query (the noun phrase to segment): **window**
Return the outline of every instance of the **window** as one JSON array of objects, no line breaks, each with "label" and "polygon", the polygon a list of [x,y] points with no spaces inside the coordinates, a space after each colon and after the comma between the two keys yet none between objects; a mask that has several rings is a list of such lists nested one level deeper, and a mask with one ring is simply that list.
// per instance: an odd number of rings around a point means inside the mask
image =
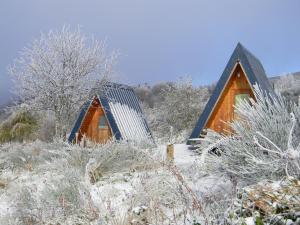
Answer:
[{"label": "window", "polygon": [[107,126],[106,119],[104,115],[102,115],[101,117],[100,115],[98,127],[101,128],[107,128]]},{"label": "window", "polygon": [[237,94],[236,96],[235,94],[234,105],[236,106],[245,100],[249,100],[250,99],[250,95],[248,94]]}]

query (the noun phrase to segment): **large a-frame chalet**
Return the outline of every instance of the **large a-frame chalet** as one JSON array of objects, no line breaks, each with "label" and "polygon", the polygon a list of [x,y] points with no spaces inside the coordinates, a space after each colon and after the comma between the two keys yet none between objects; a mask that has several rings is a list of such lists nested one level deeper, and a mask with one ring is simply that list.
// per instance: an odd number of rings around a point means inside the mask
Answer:
[{"label": "large a-frame chalet", "polygon": [[233,121],[237,116],[233,107],[242,99],[249,98],[254,98],[253,85],[258,84],[262,90],[266,91],[271,94],[274,94],[272,87],[269,82],[264,69],[260,61],[240,43],[238,43],[228,63],[212,94],[191,135],[190,139],[202,137],[205,135],[207,128],[223,134],[230,134],[230,128],[228,123],[225,122]]}]

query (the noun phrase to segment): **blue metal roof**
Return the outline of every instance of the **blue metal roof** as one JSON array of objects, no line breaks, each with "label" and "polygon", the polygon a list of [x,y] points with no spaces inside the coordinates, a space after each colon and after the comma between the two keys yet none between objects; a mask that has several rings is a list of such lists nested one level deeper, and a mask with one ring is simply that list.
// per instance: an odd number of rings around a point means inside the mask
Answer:
[{"label": "blue metal roof", "polygon": [[79,115],[75,123],[70,135],[68,139],[69,142],[73,142],[76,134],[80,128],[82,122],[91,103],[95,96],[97,97],[101,104],[105,112],[107,119],[112,130],[113,135],[116,140],[136,140],[149,139],[154,142],[151,132],[145,118],[142,110],[140,106],[139,101],[133,90],[130,86],[114,83],[108,82],[103,85],[100,85],[99,88],[94,88],[91,92],[93,96],[92,100],[87,101],[83,106],[80,111]]},{"label": "blue metal roof", "polygon": [[77,119],[74,125],[68,138],[68,142],[71,143],[72,143],[76,136],[76,134],[78,131],[84,118],[85,118],[85,116],[92,102],[92,100],[89,100],[87,101],[83,104],[81,108]]},{"label": "blue metal roof", "polygon": [[258,84],[262,90],[264,90],[273,95],[276,96],[269,82],[264,69],[260,61],[249,51],[245,48],[242,44],[238,43],[227,64],[211,96],[194,129],[190,137],[191,138],[198,138],[205,127],[207,121],[208,121],[210,114],[217,102],[219,97],[227,82],[236,63],[239,62],[242,66],[251,85]]}]

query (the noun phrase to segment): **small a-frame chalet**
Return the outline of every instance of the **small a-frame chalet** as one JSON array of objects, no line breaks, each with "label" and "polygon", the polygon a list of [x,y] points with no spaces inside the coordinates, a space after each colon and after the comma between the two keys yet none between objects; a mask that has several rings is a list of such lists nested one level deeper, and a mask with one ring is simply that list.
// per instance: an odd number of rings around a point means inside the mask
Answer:
[{"label": "small a-frame chalet", "polygon": [[243,99],[252,97],[254,99],[253,85],[258,84],[261,89],[273,95],[274,93],[266,75],[265,71],[260,61],[240,43],[238,43],[227,65],[212,94],[191,135],[190,139],[202,137],[206,134],[206,129],[210,129],[223,134],[230,134],[230,126],[225,122],[233,121],[237,116],[235,113],[234,106]]},{"label": "small a-frame chalet", "polygon": [[92,90],[91,99],[84,103],[81,109],[78,117],[70,134],[68,139],[69,143],[80,143],[83,137],[84,137],[95,143],[105,143],[110,140],[116,140],[137,141],[146,140],[154,143],[150,130],[144,116],[137,97],[134,92],[133,88],[126,85],[111,83],[106,83],[99,89],[96,88]]}]

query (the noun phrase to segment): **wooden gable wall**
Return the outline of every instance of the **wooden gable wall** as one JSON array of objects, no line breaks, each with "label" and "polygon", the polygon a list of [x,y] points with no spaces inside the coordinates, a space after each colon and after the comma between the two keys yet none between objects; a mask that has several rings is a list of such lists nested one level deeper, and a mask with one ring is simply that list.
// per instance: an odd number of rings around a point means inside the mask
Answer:
[{"label": "wooden gable wall", "polygon": [[238,62],[233,70],[231,76],[218,100],[218,101],[210,115],[205,127],[213,130],[220,133],[228,134],[232,133],[229,125],[225,123],[231,121],[235,118],[234,111],[234,107],[235,95],[240,94],[249,94],[251,98],[255,98],[253,92],[244,72],[240,64]]},{"label": "wooden gable wall", "polygon": [[84,135],[90,140],[96,143],[105,143],[112,138],[112,132],[110,127],[109,126],[108,121],[106,121],[108,127],[104,128],[99,128],[99,121],[101,117],[101,116],[105,116],[105,113],[98,99],[95,98],[88,111],[82,123],[80,128],[78,140],[80,141]]}]

